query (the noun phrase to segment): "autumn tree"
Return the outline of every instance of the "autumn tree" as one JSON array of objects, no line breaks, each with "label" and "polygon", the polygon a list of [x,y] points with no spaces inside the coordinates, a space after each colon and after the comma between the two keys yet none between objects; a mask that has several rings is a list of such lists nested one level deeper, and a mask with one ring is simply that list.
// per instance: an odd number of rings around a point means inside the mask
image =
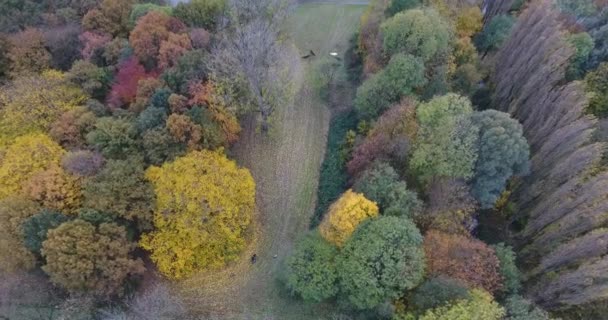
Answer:
[{"label": "autumn tree", "polygon": [[486,52],[499,48],[508,37],[514,22],[514,18],[508,15],[498,15],[493,18],[484,28],[480,34],[476,37],[475,42],[480,52]]},{"label": "autumn tree", "polygon": [[386,68],[374,75],[366,81],[358,88],[355,103],[355,108],[362,118],[369,119],[375,119],[392,105],[400,101],[401,97],[412,95],[416,90],[427,83],[426,79],[424,75],[425,69],[422,60],[411,55],[401,54],[393,56]]},{"label": "autumn tree", "polygon": [[95,114],[84,107],[77,107],[64,113],[52,124],[49,134],[53,138],[64,147],[68,149],[72,149],[82,147],[86,144],[85,138],[86,134],[92,130],[96,121]]},{"label": "autumn tree", "polygon": [[381,27],[384,49],[391,56],[398,53],[404,53],[413,55],[420,58],[426,62],[437,56],[448,52],[451,38],[450,28],[437,12],[434,9],[429,8],[425,9],[414,9],[399,13],[384,22]]},{"label": "autumn tree", "polygon": [[591,93],[588,109],[587,107],[588,112],[598,117],[605,118],[608,114],[608,95],[606,94],[608,91],[608,63],[601,63],[596,70],[589,72],[585,78],[586,90]]},{"label": "autumn tree", "polygon": [[479,320],[502,320],[505,314],[505,311],[498,303],[494,301],[492,295],[482,290],[475,289],[472,290],[470,299],[462,300],[459,302],[452,305],[444,306],[428,311],[419,319],[422,320],[449,320],[456,319]]},{"label": "autumn tree", "polygon": [[163,62],[169,66],[173,63],[178,56],[191,47],[190,41],[187,35],[178,35],[177,33],[182,32],[183,26],[179,26],[180,22],[175,20],[164,13],[156,11],[151,11],[138,20],[137,24],[129,36],[129,40],[134,50],[135,54],[144,65],[151,68],[159,65],[159,55],[161,52],[161,47],[163,47]]},{"label": "autumn tree", "polygon": [[96,31],[100,33],[106,33],[115,36],[120,36],[124,37],[128,35],[129,31],[129,19],[132,7],[136,2],[136,0],[103,0],[97,8],[91,10],[83,17],[82,24],[87,31]]},{"label": "autumn tree", "polygon": [[85,31],[78,37],[82,45],[81,54],[82,58],[86,61],[93,63],[97,63],[101,62],[106,47],[112,40],[112,36],[104,33],[99,33],[95,32]]},{"label": "autumn tree", "polygon": [[552,319],[548,313],[530,301],[521,296],[514,295],[509,297],[506,301],[504,305],[506,310],[506,320],[550,320]]},{"label": "autumn tree", "polygon": [[44,34],[36,28],[29,28],[25,30],[13,35],[9,38],[11,44],[9,48],[8,57],[11,62],[10,67],[10,73],[13,77],[33,73],[39,73],[50,67],[51,60],[51,56],[45,47]]},{"label": "autumn tree", "polygon": [[362,223],[338,255],[337,263],[341,289],[346,300],[357,309],[370,309],[389,299],[395,299],[403,295],[405,291],[413,288],[423,281],[425,265],[424,253],[422,249],[422,237],[414,224],[406,219],[394,217],[384,217],[376,219],[371,219]]},{"label": "autumn tree", "polygon": [[415,218],[420,212],[422,207],[422,203],[418,198],[416,192],[408,190],[405,182],[399,180],[399,177],[395,170],[388,164],[381,162],[376,162],[359,177],[353,187],[353,190],[362,194],[369,199],[377,203],[380,209],[383,214],[395,214],[402,217]]},{"label": "autumn tree", "polygon": [[35,266],[35,258],[28,249],[24,246],[23,239],[24,235],[22,227],[24,222],[34,215],[40,212],[41,208],[38,204],[22,196],[11,196],[0,200],[0,250],[6,253],[11,252],[11,254],[0,257],[0,272],[10,273],[22,270],[29,270]]},{"label": "autumn tree", "polygon": [[448,179],[444,178],[435,180],[428,186],[426,194],[428,202],[425,213],[422,217],[421,221],[428,229],[432,229],[452,234],[456,234],[469,235],[477,225],[475,214],[478,208],[478,204],[469,187],[466,182],[461,179]]},{"label": "autumn tree", "polygon": [[186,153],[186,144],[181,143],[170,134],[166,128],[157,128],[145,132],[142,138],[142,146],[146,163],[158,166],[165,162],[170,161]]},{"label": "autumn tree", "polygon": [[40,256],[43,242],[47,239],[47,235],[48,231],[57,227],[68,220],[68,217],[59,212],[44,209],[40,212],[32,216],[23,222],[22,226],[23,234],[23,240],[25,247],[38,257]]},{"label": "autumn tree", "polygon": [[390,0],[390,5],[386,11],[388,16],[392,16],[400,12],[412,9],[414,9],[422,5],[422,1],[420,0],[392,0],[391,2]]},{"label": "autumn tree", "polygon": [[255,204],[255,184],[248,170],[237,167],[236,163],[227,159],[220,151],[195,151],[162,166],[149,168],[145,176],[153,183],[156,196],[156,213],[154,219],[155,231],[142,237],[140,244],[145,249],[151,251],[151,257],[162,273],[172,278],[182,278],[202,269],[221,266],[237,257],[245,242],[245,232],[250,224]]},{"label": "autumn tree", "polygon": [[479,128],[479,150],[477,162],[475,166],[475,174],[472,182],[472,192],[478,200],[482,208],[491,208],[494,204],[506,186],[506,182],[511,176],[524,174],[528,171],[529,149],[528,142],[524,136],[521,124],[505,113],[493,110],[487,110],[473,115],[472,120]]},{"label": "autumn tree", "polygon": [[270,127],[270,120],[277,109],[290,104],[295,94],[293,75],[299,66],[299,57],[292,47],[287,46],[280,40],[282,36],[281,30],[289,9],[288,2],[280,0],[238,0],[230,2],[228,10],[230,19],[227,29],[223,32],[212,55],[213,60],[210,66],[213,72],[226,83],[229,87],[242,94],[232,96],[245,111],[251,111],[259,114],[261,121],[261,128],[263,132],[267,133]]},{"label": "autumn tree", "polygon": [[444,96],[437,97],[426,103],[419,104],[416,111],[418,122],[420,128],[410,161],[409,166],[420,182],[425,183],[431,182],[435,178],[442,177],[463,178],[467,179],[472,177],[477,155],[478,128],[475,123],[469,119],[472,109],[472,105],[468,99],[455,94],[449,94]]},{"label": "autumn tree", "polygon": [[96,174],[101,168],[104,164],[105,160],[99,153],[93,152],[86,150],[76,150],[78,151],[67,152],[63,157],[61,161],[61,165],[63,169],[67,172],[72,175],[81,177],[92,176]]},{"label": "autumn tree", "polygon": [[132,123],[126,119],[122,118],[104,117],[98,119],[95,125],[95,129],[91,130],[86,136],[87,143],[101,153],[105,158],[123,159],[136,153],[138,146],[135,133]]},{"label": "autumn tree", "polygon": [[570,65],[567,70],[566,75],[566,80],[577,80],[582,78],[585,74],[585,64],[591,52],[594,48],[594,41],[592,37],[586,32],[582,32],[573,34],[568,37],[568,43],[574,48],[575,52],[570,61]]},{"label": "autumn tree", "polygon": [[60,163],[62,157],[65,151],[56,143],[47,136],[42,134],[32,134],[16,138],[13,144],[9,145],[0,163],[0,200],[9,196],[20,192],[23,184],[36,175]]},{"label": "autumn tree", "polygon": [[171,16],[173,12],[173,8],[170,6],[165,6],[152,3],[140,3],[133,5],[129,18],[129,24],[131,28],[135,26],[140,18],[144,16],[151,11],[155,11],[160,12],[168,16]]},{"label": "autumn tree", "polygon": [[4,79],[8,77],[10,71],[10,67],[11,61],[9,57],[10,48],[11,44],[8,37],[4,35],[0,35],[0,79]]},{"label": "autumn tree", "polygon": [[459,300],[465,300],[470,298],[469,291],[464,285],[457,280],[443,276],[439,276],[427,280],[414,290],[411,300],[412,303],[418,311],[423,311],[439,307],[453,302]]},{"label": "autumn tree", "polygon": [[80,206],[82,198],[80,181],[76,178],[67,173],[57,164],[51,166],[46,170],[38,173],[34,175],[24,184],[23,193],[32,199],[40,203],[43,207],[60,211],[60,212],[71,213],[75,212]]},{"label": "autumn tree", "polygon": [[49,275],[52,282],[72,292],[91,292],[100,296],[109,296],[122,293],[124,281],[133,276],[143,273],[144,269],[142,260],[130,258],[130,254],[136,244],[128,242],[126,229],[113,223],[103,223],[97,227],[85,221],[77,219],[63,224],[48,232],[47,239],[43,242],[41,251],[47,263],[41,268]]},{"label": "autumn tree", "polygon": [[161,283],[157,283],[152,287],[142,292],[140,292],[126,302],[126,310],[114,309],[101,311],[104,320],[119,319],[139,320],[156,319],[162,320],[177,319],[188,319],[188,313],[184,302],[165,284]]},{"label": "autumn tree", "polygon": [[101,99],[105,96],[110,84],[110,80],[107,71],[86,60],[78,60],[73,63],[70,70],[67,74],[67,79],[81,87],[85,93],[94,98]]},{"label": "autumn tree", "polygon": [[[188,103],[194,106],[200,106],[206,109],[210,115],[211,120],[219,126],[223,133],[223,137],[224,143],[229,145],[235,143],[238,139],[241,129],[240,124],[235,114],[238,111],[230,107],[225,98],[225,91],[220,85],[216,84],[211,81],[207,81],[204,85],[202,82],[194,83],[190,86],[189,91],[191,98]],[[198,123],[204,127],[205,123]]]},{"label": "autumn tree", "polygon": [[86,96],[81,90],[67,81],[65,74],[58,71],[45,71],[40,75],[19,77],[9,84],[0,88],[0,104],[2,108],[0,112],[0,145],[5,145],[15,137],[33,132],[46,132],[50,130],[55,122],[66,112],[74,109],[85,102]]},{"label": "autumn tree", "polygon": [[472,7],[465,8],[460,11],[456,19],[456,24],[455,26],[457,35],[460,37],[471,37],[477,33],[482,30],[483,24],[483,16],[481,10],[478,6],[470,6]]},{"label": "autumn tree", "polygon": [[324,240],[319,233],[313,231],[297,243],[293,252],[289,257],[286,263],[286,284],[292,293],[299,295],[305,300],[319,302],[332,297],[337,294],[338,290],[337,281],[337,272],[334,259],[338,253],[336,247]]},{"label": "autumn tree", "polygon": [[174,10],[174,16],[182,21],[191,27],[204,28],[208,30],[214,30],[221,15],[226,8],[226,0],[193,0],[191,1],[178,3]]},{"label": "autumn tree", "polygon": [[370,218],[376,217],[379,213],[378,206],[373,202],[365,198],[362,194],[356,193],[351,190],[347,190],[338,200],[331,205],[323,220],[319,226],[319,230],[324,239],[338,247],[342,247],[352,234],[360,223]]},{"label": "autumn tree", "polygon": [[140,230],[147,230],[151,228],[152,220],[153,191],[151,186],[147,182],[144,177],[144,163],[139,159],[132,157],[123,160],[109,160],[100,172],[96,175],[86,180],[83,185],[84,207],[98,210],[102,212],[106,212],[130,221],[136,222]]},{"label": "autumn tree", "polygon": [[152,78],[151,74],[146,73],[145,68],[137,61],[139,60],[133,56],[128,59],[123,61],[118,67],[118,71],[114,79],[108,99],[108,103],[115,108],[118,108],[133,102],[137,95],[138,91],[138,85],[140,81],[148,78]]},{"label": "autumn tree", "polygon": [[184,55],[188,51],[192,49],[192,44],[190,38],[187,34],[178,34],[172,33],[168,36],[167,40],[162,42],[159,48],[158,63],[158,68],[164,69],[172,67],[176,65],[180,57]]},{"label": "autumn tree", "polygon": [[69,70],[73,63],[75,61],[80,58],[80,42],[79,38],[81,31],[81,27],[74,23],[70,23],[63,25],[46,29],[44,33],[45,48],[48,50],[51,57],[51,62],[50,64],[52,68],[64,71]]},{"label": "autumn tree", "polygon": [[466,236],[454,235],[432,230],[425,235],[424,244],[424,249],[427,260],[428,274],[436,276],[440,275],[444,275],[461,281],[471,288],[482,288],[490,292],[495,292],[502,288],[501,277],[499,271],[500,266],[499,261],[495,254],[494,250],[478,240],[472,239]]},{"label": "autumn tree", "polygon": [[193,122],[188,116],[184,115],[175,114],[171,114],[167,120],[166,127],[171,136],[179,142],[187,144],[188,148],[192,150],[200,149],[200,144],[203,138],[204,133],[203,128],[199,125]]}]

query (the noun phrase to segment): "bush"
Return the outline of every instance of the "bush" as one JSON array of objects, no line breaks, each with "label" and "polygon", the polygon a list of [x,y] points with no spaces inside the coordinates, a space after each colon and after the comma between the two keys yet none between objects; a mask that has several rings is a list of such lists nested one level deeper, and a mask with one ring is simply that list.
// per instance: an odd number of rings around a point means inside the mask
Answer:
[{"label": "bush", "polygon": [[332,297],[338,292],[337,281],[337,271],[335,266],[334,259],[338,252],[336,248],[324,240],[318,232],[313,232],[298,242],[293,252],[287,260],[286,266],[287,270],[287,287],[294,293],[300,295],[303,299],[318,302]]}]

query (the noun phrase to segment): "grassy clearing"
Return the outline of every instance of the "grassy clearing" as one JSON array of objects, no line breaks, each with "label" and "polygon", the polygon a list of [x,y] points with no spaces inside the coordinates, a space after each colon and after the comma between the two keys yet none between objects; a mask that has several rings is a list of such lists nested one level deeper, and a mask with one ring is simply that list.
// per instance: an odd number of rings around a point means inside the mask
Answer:
[{"label": "grassy clearing", "polygon": [[[291,298],[279,281],[283,260],[289,254],[295,240],[307,232],[314,211],[321,164],[324,156],[330,119],[330,112],[326,104],[319,96],[312,79],[318,78],[316,63],[322,59],[304,61],[302,85],[293,105],[287,107],[278,114],[271,137],[263,137],[256,131],[252,121],[246,121],[241,141],[231,152],[242,165],[250,169],[257,183],[258,220],[251,236],[251,244],[240,260],[220,271],[204,273],[179,283],[177,288],[194,314],[207,319],[327,319],[332,313],[330,306],[305,304],[299,300]],[[298,48],[303,55],[313,49],[319,58],[326,56],[332,51],[344,53],[348,46],[348,40],[357,28],[364,5],[305,4],[298,7],[290,28]],[[258,254],[258,263],[250,265],[249,258],[254,253]]]}]

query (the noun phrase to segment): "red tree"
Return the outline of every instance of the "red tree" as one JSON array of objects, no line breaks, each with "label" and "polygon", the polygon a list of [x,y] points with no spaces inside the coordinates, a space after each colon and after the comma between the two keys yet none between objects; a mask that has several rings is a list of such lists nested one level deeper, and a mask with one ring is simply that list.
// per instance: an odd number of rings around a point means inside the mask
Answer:
[{"label": "red tree", "polygon": [[109,105],[114,108],[118,108],[133,102],[136,96],[139,81],[146,78],[153,78],[154,74],[146,73],[145,68],[141,65],[136,57],[133,56],[120,64],[118,73],[116,75],[108,100]]}]

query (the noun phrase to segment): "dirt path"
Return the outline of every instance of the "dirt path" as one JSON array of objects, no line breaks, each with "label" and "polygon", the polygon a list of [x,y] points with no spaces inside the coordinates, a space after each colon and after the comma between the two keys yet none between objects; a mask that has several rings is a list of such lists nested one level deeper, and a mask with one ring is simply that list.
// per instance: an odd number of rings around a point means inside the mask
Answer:
[{"label": "dirt path", "polygon": [[[320,99],[309,80],[315,61],[306,61],[301,76],[302,83],[294,104],[285,108],[277,117],[270,137],[264,137],[255,130],[254,121],[246,121],[241,139],[231,152],[240,164],[250,169],[257,183],[257,201],[259,212],[252,243],[240,260],[219,272],[209,272],[179,283],[180,291],[194,314],[206,319],[323,319],[332,312],[328,306],[305,304],[299,300],[290,298],[289,294],[280,282],[283,261],[290,251],[296,239],[305,234],[314,211],[320,166],[324,155],[330,116],[329,110]],[[363,10],[363,6],[312,5],[306,4],[298,8],[292,27],[296,43],[302,53],[312,49],[320,55],[327,54],[331,50],[345,51],[351,35],[355,32],[359,17]],[[257,263],[252,265],[249,259],[254,252],[258,255]]]}]

